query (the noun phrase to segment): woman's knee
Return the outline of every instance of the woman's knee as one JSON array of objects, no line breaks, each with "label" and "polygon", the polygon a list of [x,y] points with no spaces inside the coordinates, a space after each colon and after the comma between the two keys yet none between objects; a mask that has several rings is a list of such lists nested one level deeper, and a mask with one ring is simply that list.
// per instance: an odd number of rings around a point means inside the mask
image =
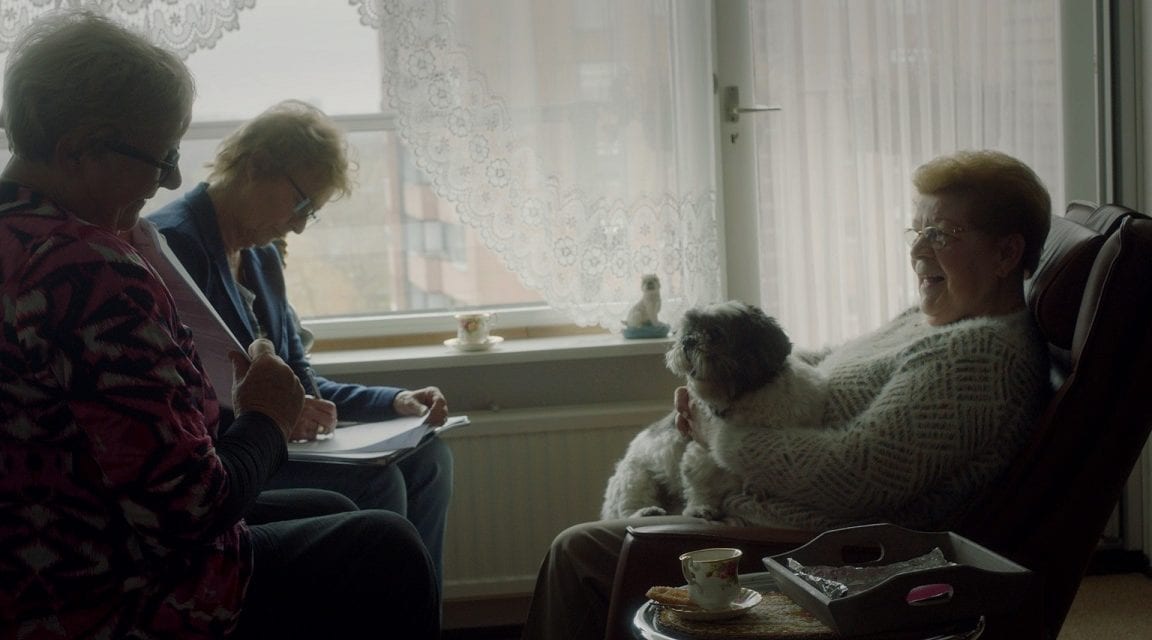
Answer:
[{"label": "woman's knee", "polygon": [[352,466],[357,491],[348,493],[361,510],[385,510],[405,515],[407,510],[407,490],[404,476],[394,463],[385,466],[367,465]]},{"label": "woman's knee", "polygon": [[337,492],[323,489],[299,488],[301,489],[285,490],[295,493],[303,509],[310,511],[305,517],[357,511],[358,507],[350,498]]},{"label": "woman's knee", "polygon": [[376,509],[368,509],[357,512],[354,517],[350,518],[349,527],[355,530],[358,536],[369,537],[378,536],[374,539],[386,538],[402,545],[409,540],[419,543],[419,537],[413,525],[402,516],[391,511]]},{"label": "woman's knee", "polygon": [[428,452],[428,458],[440,471],[441,475],[446,473],[451,475],[454,463],[454,457],[451,449],[445,441],[437,437],[430,441],[426,448]]},{"label": "woman's knee", "polygon": [[419,450],[404,460],[399,465],[405,477],[414,483],[442,487],[450,492],[454,476],[454,458],[451,448],[441,439],[437,437],[432,439],[421,446]]},{"label": "woman's knee", "polygon": [[607,557],[615,558],[619,553],[626,532],[623,526],[615,527],[608,521],[591,521],[570,526],[555,537],[551,546],[551,555],[566,558],[571,562],[579,564],[601,560]]},{"label": "woman's knee", "polygon": [[366,509],[350,515],[345,527],[351,530],[349,544],[361,545],[360,554],[374,554],[378,561],[388,563],[400,561],[405,563],[412,562],[419,565],[428,559],[428,554],[420,536],[413,524],[404,517],[394,512],[376,509]]},{"label": "woman's knee", "polygon": [[352,531],[346,541],[350,548],[356,549],[358,571],[374,582],[378,581],[381,575],[389,575],[415,592],[426,590],[430,593],[436,593],[437,587],[432,560],[417,530],[407,519],[393,512],[371,509],[348,514],[346,527]]},{"label": "woman's knee", "polygon": [[260,524],[341,513],[358,510],[356,504],[349,498],[333,491],[305,488],[273,489],[261,492],[252,506],[244,516],[249,524]]}]

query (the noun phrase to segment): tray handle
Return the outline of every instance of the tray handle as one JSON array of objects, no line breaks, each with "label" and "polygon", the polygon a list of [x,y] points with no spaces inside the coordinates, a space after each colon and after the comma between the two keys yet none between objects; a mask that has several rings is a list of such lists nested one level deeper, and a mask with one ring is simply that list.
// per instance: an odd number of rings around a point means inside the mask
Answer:
[{"label": "tray handle", "polygon": [[[916,531],[888,523],[879,523],[823,532],[795,552],[809,560],[806,564],[850,565],[864,566],[889,563],[923,555],[938,546],[946,553],[951,552],[951,539],[946,532],[928,532]],[[889,549],[898,549],[903,557],[888,559]]]}]

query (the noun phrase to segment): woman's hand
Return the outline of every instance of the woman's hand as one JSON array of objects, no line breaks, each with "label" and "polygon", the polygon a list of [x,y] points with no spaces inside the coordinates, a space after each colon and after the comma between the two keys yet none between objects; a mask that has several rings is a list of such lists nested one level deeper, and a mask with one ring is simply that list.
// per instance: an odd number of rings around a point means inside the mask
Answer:
[{"label": "woman's hand", "polygon": [[695,440],[693,425],[694,420],[693,409],[691,401],[690,393],[687,387],[682,386],[675,389],[674,399],[674,403],[676,414],[676,426],[681,435],[689,439]]},{"label": "woman's hand", "polygon": [[446,398],[437,387],[432,386],[412,391],[401,391],[394,400],[393,407],[397,414],[404,416],[415,416],[427,414],[426,423],[431,426],[440,426],[447,420],[448,410]]},{"label": "woman's hand", "polygon": [[232,361],[235,379],[233,391],[233,404],[236,416],[248,411],[257,411],[273,419],[287,440],[300,415],[304,399],[304,391],[295,373],[276,355],[271,342],[266,339],[257,339],[249,347],[250,362],[237,352],[230,352],[229,356]]},{"label": "woman's hand", "polygon": [[697,400],[692,397],[688,388],[683,386],[675,390],[674,400],[676,415],[676,426],[681,435],[696,442],[706,449],[710,448],[705,426],[699,420]]},{"label": "woman's hand", "polygon": [[303,407],[290,435],[290,442],[314,441],[319,436],[325,436],[333,433],[338,419],[336,405],[332,402],[324,399],[306,395],[304,399]]}]

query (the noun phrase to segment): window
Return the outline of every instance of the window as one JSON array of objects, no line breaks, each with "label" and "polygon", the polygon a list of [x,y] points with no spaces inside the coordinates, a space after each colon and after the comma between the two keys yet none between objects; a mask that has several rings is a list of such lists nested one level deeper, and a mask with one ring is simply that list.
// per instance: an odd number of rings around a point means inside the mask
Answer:
[{"label": "window", "polygon": [[[604,0],[547,3],[501,0],[478,10],[466,2],[451,5],[468,15],[456,25],[477,56],[503,63],[490,79],[508,91],[509,112],[537,111],[543,140],[591,139],[591,145],[537,149],[555,165],[577,165],[580,184],[619,185],[685,183],[684,192],[704,193],[724,182],[723,206],[714,206],[727,228],[728,290],[712,289],[713,295],[751,298],[782,319],[798,343],[815,345],[841,339],[877,325],[909,301],[905,249],[898,234],[911,207],[908,179],[915,164],[955,147],[986,144],[1014,153],[1036,167],[1052,190],[1054,204],[1063,202],[1058,0],[931,2],[924,0],[865,0],[849,3],[814,0],[724,0],[715,9],[738,14],[737,19],[713,19],[705,3],[670,1],[611,3]],[[427,331],[429,315],[462,308],[506,309],[518,319],[501,318],[503,326],[567,322],[481,241],[479,232],[459,220],[454,204],[438,198],[431,179],[400,138],[397,115],[386,110],[380,75],[385,48],[380,31],[362,25],[356,7],[319,0],[264,2],[240,13],[240,28],[187,59],[200,84],[193,122],[181,148],[185,189],[204,177],[217,142],[245,120],[281,98],[300,98],[318,105],[347,129],[359,170],[353,196],[327,205],[305,234],[288,238],[287,278],[293,304],[321,337]],[[714,63],[697,43],[684,40],[685,24],[705,41],[732,42],[734,27],[745,30],[752,70],[739,80],[747,99],[782,104],[785,112],[758,116],[744,134],[755,141],[751,172],[733,188],[715,175],[713,158],[722,156],[730,129],[708,125],[715,113],[677,101],[677,93],[706,93]],[[700,77],[699,85],[674,86],[640,75],[614,55],[659,37],[619,25],[626,19],[669,29],[667,52],[657,43],[646,60],[679,68]],[[657,149],[674,131],[705,163],[691,164],[678,157],[647,164],[628,153],[637,138]],[[623,232],[612,220],[614,201],[571,214],[606,213],[601,235],[607,247]],[[587,270],[612,268],[619,256],[585,254]],[[523,26],[534,40],[514,54],[506,36]],[[750,190],[755,207],[744,210],[730,188]],[[985,112],[1011,104],[1004,121],[989,120]],[[156,208],[181,193],[161,192],[151,204]],[[749,264],[760,265],[752,276],[735,273]],[[719,260],[706,251],[683,259]],[[728,63],[721,54],[717,73],[724,78]],[[529,78],[522,86],[497,75]],[[927,82],[943,74],[950,83]],[[737,171],[728,163],[720,175]]]},{"label": "window", "polygon": [[180,148],[185,184],[176,192],[161,191],[150,204],[151,210],[179,196],[187,188],[204,178],[218,142],[238,125],[280,99],[302,98],[324,110],[348,131],[352,155],[359,166],[352,196],[328,204],[304,234],[289,236],[286,279],[293,305],[304,319],[373,317],[461,308],[540,304],[540,297],[523,286],[456,217],[454,207],[438,198],[397,137],[394,117],[382,112],[378,31],[360,24],[355,8],[331,2],[263,2],[240,14],[240,30],[227,33],[213,49],[198,51],[185,60],[199,81],[192,125]]}]

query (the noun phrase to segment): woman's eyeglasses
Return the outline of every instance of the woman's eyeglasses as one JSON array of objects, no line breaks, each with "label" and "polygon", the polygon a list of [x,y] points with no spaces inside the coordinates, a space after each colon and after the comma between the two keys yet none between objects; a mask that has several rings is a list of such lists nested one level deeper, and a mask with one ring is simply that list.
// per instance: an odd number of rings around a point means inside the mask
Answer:
[{"label": "woman's eyeglasses", "polygon": [[110,141],[104,144],[109,150],[124,156],[143,162],[159,169],[158,183],[163,184],[177,169],[180,155],[178,147],[170,150],[162,160],[157,160],[135,147],[122,142]]},{"label": "woman's eyeglasses", "polygon": [[927,226],[919,230],[911,228],[905,229],[904,236],[906,242],[910,247],[914,247],[922,238],[928,242],[930,246],[936,249],[941,249],[947,246],[951,242],[959,239],[959,234],[964,233],[964,229],[956,228],[951,231],[945,231],[939,227],[931,226]]},{"label": "woman's eyeglasses", "polygon": [[318,210],[314,205],[312,199],[308,197],[289,175],[285,174],[285,176],[296,192],[298,197],[297,203],[292,210],[297,217],[304,216],[307,220],[306,225],[310,225],[316,221],[318,217]]}]

